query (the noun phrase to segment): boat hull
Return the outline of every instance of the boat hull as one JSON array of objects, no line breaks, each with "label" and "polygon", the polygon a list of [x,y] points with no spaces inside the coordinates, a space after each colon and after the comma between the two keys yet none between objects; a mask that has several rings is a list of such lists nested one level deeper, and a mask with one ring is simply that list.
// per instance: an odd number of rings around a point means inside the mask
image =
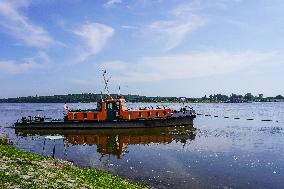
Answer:
[{"label": "boat hull", "polygon": [[16,128],[27,129],[76,129],[81,128],[79,129],[98,128],[96,129],[103,128],[132,128],[163,127],[177,126],[188,125],[193,125],[193,120],[195,117],[195,115],[190,115],[192,116],[174,117],[163,119],[141,120],[134,120],[104,121],[80,121],[76,122],[72,121],[68,121],[42,122],[31,122],[23,123],[19,122],[14,124],[15,129]]}]

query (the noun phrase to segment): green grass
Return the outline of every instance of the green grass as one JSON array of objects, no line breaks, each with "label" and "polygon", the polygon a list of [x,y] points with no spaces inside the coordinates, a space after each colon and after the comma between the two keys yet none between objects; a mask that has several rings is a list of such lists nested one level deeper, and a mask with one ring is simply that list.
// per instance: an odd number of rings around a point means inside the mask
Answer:
[{"label": "green grass", "polygon": [[39,155],[21,150],[11,145],[7,143],[0,143],[0,188],[138,188],[146,188],[146,187],[121,178],[99,170],[86,168],[80,168],[73,165],[69,162]]}]

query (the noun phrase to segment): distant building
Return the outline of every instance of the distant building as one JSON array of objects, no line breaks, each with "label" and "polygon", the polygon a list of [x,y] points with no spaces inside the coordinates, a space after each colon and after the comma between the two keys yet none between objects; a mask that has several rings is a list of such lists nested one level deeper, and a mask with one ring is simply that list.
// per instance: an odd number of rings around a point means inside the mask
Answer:
[{"label": "distant building", "polygon": [[186,99],[186,97],[179,97],[180,101],[185,101]]}]

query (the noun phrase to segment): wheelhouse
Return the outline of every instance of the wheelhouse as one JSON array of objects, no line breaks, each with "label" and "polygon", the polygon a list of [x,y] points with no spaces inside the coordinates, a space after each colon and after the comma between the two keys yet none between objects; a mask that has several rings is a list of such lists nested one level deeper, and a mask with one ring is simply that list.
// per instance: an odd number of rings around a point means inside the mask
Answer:
[{"label": "wheelhouse", "polygon": [[125,120],[137,120],[158,119],[162,119],[170,117],[174,114],[173,113],[171,109],[147,109],[131,110],[127,108],[125,99],[122,97],[116,98],[112,98],[110,95],[107,100],[102,100],[98,102],[97,103],[97,107],[96,109],[88,110],[70,110],[67,114],[65,118],[66,121],[82,121],[86,122],[91,121],[104,121]]}]

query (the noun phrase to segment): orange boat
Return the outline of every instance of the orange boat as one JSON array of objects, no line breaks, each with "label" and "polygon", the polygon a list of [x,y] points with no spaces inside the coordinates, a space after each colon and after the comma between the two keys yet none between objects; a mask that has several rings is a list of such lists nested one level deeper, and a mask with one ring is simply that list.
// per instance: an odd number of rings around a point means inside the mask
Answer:
[{"label": "orange boat", "polygon": [[[125,99],[121,96],[114,98],[108,95],[108,99],[101,99],[97,104],[97,109],[75,110],[69,110],[65,103],[66,114],[63,119],[54,119],[43,117],[36,116],[34,117],[29,116],[28,118],[24,117],[19,121],[15,122],[15,127],[22,128],[126,128],[149,127],[158,127],[175,126],[192,124],[194,118],[196,117],[195,112],[192,108],[188,109],[184,107],[179,110],[180,111],[175,111],[169,108],[140,108],[135,110],[131,110],[127,108]],[[106,71],[105,70],[103,75],[105,83],[105,90],[109,93],[107,84],[109,79],[106,79],[105,75]]]},{"label": "orange boat", "polygon": [[126,128],[151,127],[161,127],[176,126],[193,124],[193,120],[196,116],[194,109],[181,108],[179,111],[175,111],[169,108],[158,108],[156,109],[142,108],[135,110],[131,110],[126,106],[124,97],[114,98],[109,96],[107,100],[102,100],[97,103],[97,109],[75,110],[69,110],[66,114],[63,119],[54,119],[43,117],[36,116],[32,117],[24,117],[19,121],[14,124],[16,128],[58,128],[62,129],[67,128]]}]

